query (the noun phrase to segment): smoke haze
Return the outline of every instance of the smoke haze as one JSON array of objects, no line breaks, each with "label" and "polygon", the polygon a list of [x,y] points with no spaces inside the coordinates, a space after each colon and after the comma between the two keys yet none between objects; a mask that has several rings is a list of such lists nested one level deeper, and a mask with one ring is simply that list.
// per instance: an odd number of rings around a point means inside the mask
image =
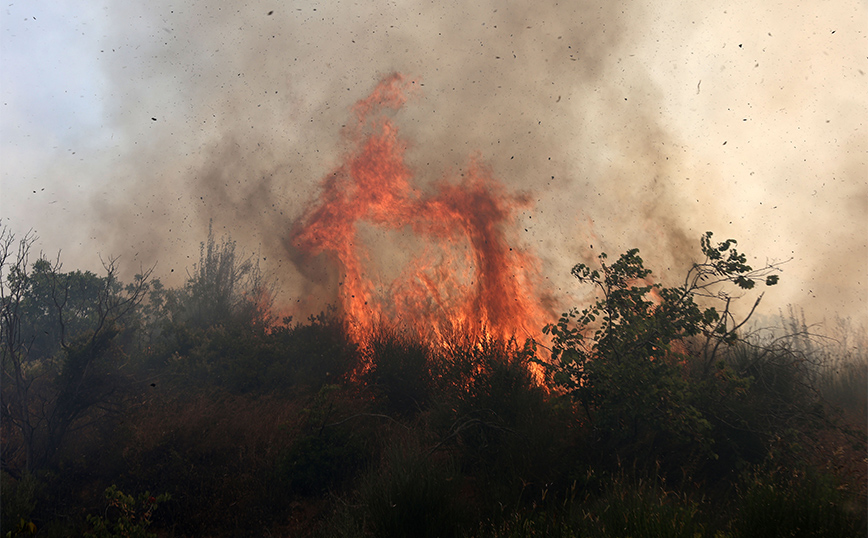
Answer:
[{"label": "smoke haze", "polygon": [[[94,116],[85,127],[33,140],[22,125],[47,122],[4,113],[2,216],[19,233],[35,228],[47,253],[63,248],[67,268],[93,265],[97,253],[121,255],[125,266],[158,263],[157,274],[176,286],[195,259],[210,222],[262,258],[265,269],[279,280],[285,303],[313,295],[324,305],[335,298],[331,281],[316,279],[323,272],[297,267],[285,241],[293,223],[316,197],[321,179],[338,166],[348,148],[341,129],[353,120],[351,107],[389,73],[401,72],[419,87],[393,120],[410,144],[406,161],[424,184],[460,175],[473,158],[487,165],[508,190],[528,194],[535,203],[515,223],[521,242],[540,256],[549,287],[569,305],[583,297],[568,272],[575,263],[637,247],[660,280],[675,285],[699,253],[698,236],[711,229],[717,238],[736,237],[755,265],[788,259],[780,286],[768,290],[764,312],[792,303],[804,307],[810,321],[848,314],[864,322],[868,267],[868,76],[866,3],[854,1],[759,6],[754,2],[631,2],[317,3],[151,1],[108,6],[93,15],[96,48],[79,51],[94,63]],[[6,18],[29,17],[26,6],[10,6]]]}]

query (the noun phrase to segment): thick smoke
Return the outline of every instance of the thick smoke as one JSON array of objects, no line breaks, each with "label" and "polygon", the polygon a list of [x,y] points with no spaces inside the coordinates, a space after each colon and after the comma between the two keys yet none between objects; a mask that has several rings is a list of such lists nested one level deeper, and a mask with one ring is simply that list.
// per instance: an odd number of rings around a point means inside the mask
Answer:
[{"label": "thick smoke", "polygon": [[389,73],[398,71],[418,80],[418,92],[394,119],[410,146],[407,162],[425,183],[460,174],[473,158],[486,163],[509,190],[527,193],[536,202],[516,223],[523,242],[541,257],[550,287],[570,302],[577,300],[568,269],[605,251],[613,255],[635,246],[662,280],[674,284],[698,251],[698,236],[707,229],[738,240],[758,261],[792,258],[773,304],[799,303],[818,316],[861,313],[853,292],[865,296],[867,184],[866,163],[866,59],[841,59],[856,44],[865,49],[864,6],[753,9],[750,2],[701,7],[693,3],[589,2],[358,3],[184,2],[153,1],[117,9],[100,58],[110,89],[104,104],[112,141],[85,173],[105,175],[105,186],[89,199],[87,240],[106,252],[127,254],[146,263],[159,259],[158,273],[184,275],[212,218],[217,231],[227,233],[260,256],[266,269],[279,279],[285,303],[313,295],[328,303],[335,292],[323,268],[298,267],[284,242],[294,220],[315,197],[321,179],[337,166],[347,148],[340,131],[352,119],[350,108]]}]

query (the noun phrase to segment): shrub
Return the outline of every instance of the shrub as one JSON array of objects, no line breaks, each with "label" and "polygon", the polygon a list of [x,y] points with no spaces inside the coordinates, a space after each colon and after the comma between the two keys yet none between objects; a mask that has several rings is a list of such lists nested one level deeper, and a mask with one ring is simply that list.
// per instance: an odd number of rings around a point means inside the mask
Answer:
[{"label": "shrub", "polygon": [[368,461],[368,454],[361,442],[354,436],[345,430],[336,428],[326,428],[316,434],[304,436],[297,440],[279,461],[277,469],[278,480],[292,492],[304,495],[315,495],[340,486],[359,472]]},{"label": "shrub", "polygon": [[459,482],[454,468],[449,461],[438,461],[410,446],[394,447],[382,468],[371,473],[363,482],[360,488],[359,501],[363,507],[362,517],[373,535],[383,538],[412,536],[420,538],[433,537],[446,538],[459,535],[466,520],[458,498]]},{"label": "shrub", "polygon": [[495,511],[500,504],[512,505],[539,493],[544,484],[563,483],[581,461],[575,442],[575,428],[571,428],[573,416],[571,409],[560,409],[539,384],[530,368],[528,353],[513,340],[506,341],[481,337],[452,344],[435,359],[435,377],[438,384],[431,411],[426,417],[440,449],[448,451],[466,474],[473,477],[473,499],[486,514]]},{"label": "shrub", "polygon": [[367,370],[363,376],[363,381],[375,392],[385,411],[407,417],[414,416],[429,404],[432,381],[429,366],[431,359],[431,351],[419,338],[386,326],[381,326],[371,337],[364,355]]},{"label": "shrub", "polygon": [[[753,271],[731,240],[714,245],[709,231],[700,239],[705,261],[693,265],[681,287],[667,288],[651,282],[651,271],[645,268],[637,249],[630,250],[610,265],[605,254],[599,255],[600,269],[595,270],[583,264],[576,265],[571,272],[580,282],[592,285],[601,294],[595,304],[582,310],[575,308],[562,315],[557,323],[546,326],[544,331],[552,336],[551,361],[538,361],[547,368],[552,385],[570,396],[581,405],[598,438],[603,453],[618,454],[629,460],[644,460],[647,465],[677,453],[670,466],[676,469],[683,461],[715,456],[708,436],[712,426],[697,404],[699,385],[687,383],[684,364],[697,360],[696,370],[702,378],[713,380],[718,348],[736,343],[741,323],[736,324],[729,310],[731,298],[718,287],[732,283],[740,289],[752,289],[760,280],[771,286],[778,281],[772,265]],[[713,308],[700,309],[696,298],[719,299],[725,307],[722,313]],[[688,345],[693,337],[701,338],[699,349],[691,357]]]},{"label": "shrub", "polygon": [[282,491],[274,491],[274,476],[281,449],[298,437],[300,404],[286,398],[239,396],[218,393],[213,395],[192,395],[168,402],[154,402],[140,409],[127,424],[128,441],[124,452],[125,470],[116,483],[122,488],[145,488],[170,492],[173,500],[157,513],[155,525],[171,522],[174,532],[186,535],[253,535],[262,530],[251,526],[250,522],[269,522],[284,516],[289,504]]},{"label": "shrub", "polygon": [[89,515],[87,519],[92,528],[92,532],[86,532],[84,536],[90,538],[155,538],[156,534],[147,533],[146,529],[150,526],[152,515],[161,503],[167,502],[171,497],[167,494],[153,496],[147,491],[135,498],[122,492],[113,485],[106,489],[105,494],[108,505],[104,515]]},{"label": "shrub", "polygon": [[[263,374],[274,379],[275,374],[285,369],[291,373],[292,384],[317,392],[324,385],[338,383],[346,378],[356,365],[358,354],[357,346],[350,340],[343,321],[338,315],[335,307],[331,307],[315,316],[310,316],[306,324],[287,325],[276,329],[271,333],[271,337],[281,353],[281,363],[276,363],[271,367],[278,371],[269,371]],[[280,385],[272,384],[271,388],[280,388]]]},{"label": "shrub", "polygon": [[7,529],[14,525],[15,531],[8,531],[7,536],[18,536],[35,535],[37,528],[31,519],[36,509],[42,485],[33,474],[26,474],[18,480],[13,479],[7,472],[3,471],[0,475],[0,488],[2,488],[2,510],[0,518],[3,528]]},{"label": "shrub", "polygon": [[173,357],[167,361],[173,369],[182,391],[194,388],[218,388],[238,394],[289,393],[295,390],[318,390],[322,385],[340,382],[354,366],[356,348],[349,340],[343,326],[332,308],[316,316],[311,316],[306,324],[275,326],[268,332],[242,325],[220,325],[203,328],[190,328],[183,324],[173,325],[158,354]]}]

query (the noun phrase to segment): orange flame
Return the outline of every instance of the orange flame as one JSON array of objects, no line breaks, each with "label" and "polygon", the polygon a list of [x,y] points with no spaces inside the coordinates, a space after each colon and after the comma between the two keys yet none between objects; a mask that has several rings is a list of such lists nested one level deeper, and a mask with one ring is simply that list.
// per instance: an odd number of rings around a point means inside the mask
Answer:
[{"label": "orange flame", "polygon": [[[412,327],[421,335],[439,342],[456,331],[496,337],[536,337],[549,316],[534,284],[538,279],[538,262],[532,254],[508,243],[507,230],[517,209],[531,205],[528,197],[508,194],[487,168],[473,161],[460,181],[442,180],[435,185],[432,193],[424,194],[404,160],[406,144],[399,136],[399,129],[384,113],[402,108],[414,83],[395,73],[380,82],[371,95],[354,105],[357,125],[345,132],[353,146],[343,164],[322,180],[322,190],[316,203],[296,222],[291,235],[291,244],[311,256],[325,252],[341,271],[339,306],[350,323],[351,335],[361,343],[376,325],[383,322]],[[362,233],[370,228],[424,242],[423,248],[414,250],[405,244],[397,249],[410,260],[404,262],[399,276],[382,286],[384,275],[373,267],[371,248]]]}]

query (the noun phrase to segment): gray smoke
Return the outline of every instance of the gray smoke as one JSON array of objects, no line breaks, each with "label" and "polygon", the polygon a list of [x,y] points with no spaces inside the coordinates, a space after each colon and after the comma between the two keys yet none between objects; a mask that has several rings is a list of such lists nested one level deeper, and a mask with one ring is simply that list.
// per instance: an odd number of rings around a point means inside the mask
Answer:
[{"label": "gray smoke", "polygon": [[348,147],[340,135],[355,101],[366,96],[383,75],[397,71],[417,80],[418,91],[394,119],[410,144],[407,160],[424,183],[459,175],[472,157],[487,163],[509,190],[528,192],[536,202],[515,224],[521,241],[540,256],[549,285],[569,303],[583,297],[568,275],[573,263],[591,261],[602,250],[612,256],[636,246],[661,280],[674,285],[697,254],[699,234],[712,229],[719,238],[735,237],[757,263],[795,257],[785,268],[782,286],[766,295],[771,308],[794,301],[818,316],[864,315],[868,190],[866,167],[866,59],[850,57],[859,44],[865,50],[864,5],[760,8],[749,2],[708,6],[677,2],[583,2],[402,2],[398,3],[142,2],[114,9],[100,60],[110,90],[104,100],[105,128],[113,137],[77,174],[104,175],[104,188],[88,193],[80,243],[146,263],[159,259],[158,273],[180,275],[193,261],[210,222],[262,258],[265,268],[278,278],[287,304],[312,293],[328,303],[335,292],[314,277],[323,271],[298,271],[284,242],[292,223],[316,195],[319,180],[337,166]]}]

